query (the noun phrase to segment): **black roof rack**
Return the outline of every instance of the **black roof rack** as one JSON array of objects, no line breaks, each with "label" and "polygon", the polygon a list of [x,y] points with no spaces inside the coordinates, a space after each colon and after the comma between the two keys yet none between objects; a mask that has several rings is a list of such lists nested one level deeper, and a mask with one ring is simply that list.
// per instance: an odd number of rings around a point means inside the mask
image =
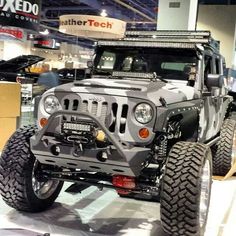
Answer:
[{"label": "black roof rack", "polygon": [[155,31],[126,31],[125,35],[127,36],[146,37],[150,36],[163,37],[190,37],[195,38],[193,37],[202,38],[209,38],[211,35],[210,31],[191,31],[173,30],[159,30]]},{"label": "black roof rack", "polygon": [[133,41],[152,42],[181,43],[185,43],[206,44],[213,48],[217,50],[219,50],[219,41],[214,40],[211,36],[211,35],[210,31],[188,31],[166,30],[159,30],[157,31],[127,31],[124,40],[127,41]]},{"label": "black roof rack", "polygon": [[211,36],[210,31],[187,31],[165,30],[156,31],[127,31],[124,38],[120,40],[99,40],[97,45],[118,46],[129,46],[152,47],[160,47],[189,48],[195,48],[196,44],[203,44],[212,48],[219,51],[219,41],[214,40]]}]

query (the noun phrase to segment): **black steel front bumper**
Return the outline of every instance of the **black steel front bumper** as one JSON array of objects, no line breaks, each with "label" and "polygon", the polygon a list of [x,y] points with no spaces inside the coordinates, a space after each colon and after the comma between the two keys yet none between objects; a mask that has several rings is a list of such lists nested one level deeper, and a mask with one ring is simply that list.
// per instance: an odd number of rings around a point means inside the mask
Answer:
[{"label": "black steel front bumper", "polygon": [[[150,150],[149,148],[139,147],[130,147],[119,142],[107,128],[94,116],[90,114],[81,112],[58,111],[52,114],[49,119],[47,125],[34,136],[30,140],[32,152],[40,163],[51,165],[55,165],[59,167],[78,169],[95,172],[100,172],[110,174],[118,174],[130,176],[138,176],[143,167],[143,164],[147,158]],[[90,148],[88,149],[84,148],[80,155],[75,155],[75,146],[62,142],[52,135],[53,132],[47,132],[55,126],[55,122],[59,121],[59,117],[66,116],[64,115],[78,117],[82,119],[85,118],[95,123],[106,135],[111,144],[109,146],[102,148]],[[107,159],[102,161],[97,158],[102,152],[106,152]],[[52,151],[56,146],[59,151],[60,150],[59,154],[57,155]]]}]

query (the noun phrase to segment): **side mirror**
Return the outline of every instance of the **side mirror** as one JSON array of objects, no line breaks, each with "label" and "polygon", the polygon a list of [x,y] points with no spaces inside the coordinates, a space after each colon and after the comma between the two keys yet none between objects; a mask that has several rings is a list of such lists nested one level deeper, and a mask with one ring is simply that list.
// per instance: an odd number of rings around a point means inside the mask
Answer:
[{"label": "side mirror", "polygon": [[206,85],[209,91],[212,90],[213,87],[218,88],[222,88],[224,84],[224,77],[225,79],[224,75],[212,74],[208,74],[206,81]]}]

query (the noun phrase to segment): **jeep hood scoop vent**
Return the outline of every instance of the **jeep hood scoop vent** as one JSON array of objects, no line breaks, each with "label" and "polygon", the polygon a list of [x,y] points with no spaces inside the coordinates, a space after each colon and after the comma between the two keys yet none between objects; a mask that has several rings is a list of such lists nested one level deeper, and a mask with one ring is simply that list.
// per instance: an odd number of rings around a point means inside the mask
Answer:
[{"label": "jeep hood scoop vent", "polygon": [[74,85],[77,87],[84,87],[97,88],[112,89],[124,90],[135,91],[142,91],[142,89],[140,88],[134,88],[128,87],[130,88],[124,87],[113,86],[109,86],[98,84],[92,84],[88,82],[84,83],[79,82],[75,82]]}]

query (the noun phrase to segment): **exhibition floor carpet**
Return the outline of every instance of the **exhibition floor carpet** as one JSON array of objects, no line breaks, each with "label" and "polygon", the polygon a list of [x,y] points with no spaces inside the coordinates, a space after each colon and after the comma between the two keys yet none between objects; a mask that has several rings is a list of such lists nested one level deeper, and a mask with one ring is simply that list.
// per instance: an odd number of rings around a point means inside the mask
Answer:
[{"label": "exhibition floor carpet", "polygon": [[[118,236],[167,236],[161,229],[160,225],[159,204],[154,202],[141,201],[123,198],[119,198],[115,191],[106,189],[101,192],[95,187],[90,187],[82,191],[82,193],[71,194],[64,191],[69,185],[66,185],[52,208],[46,212],[34,214],[25,213],[21,213],[9,207],[0,199],[0,235],[7,236],[39,236],[43,235],[60,236],[84,236],[91,235],[96,236],[101,235]],[[205,236],[235,236],[236,228],[236,179],[231,179],[223,182],[217,181],[213,182],[212,196],[207,228]]]}]

